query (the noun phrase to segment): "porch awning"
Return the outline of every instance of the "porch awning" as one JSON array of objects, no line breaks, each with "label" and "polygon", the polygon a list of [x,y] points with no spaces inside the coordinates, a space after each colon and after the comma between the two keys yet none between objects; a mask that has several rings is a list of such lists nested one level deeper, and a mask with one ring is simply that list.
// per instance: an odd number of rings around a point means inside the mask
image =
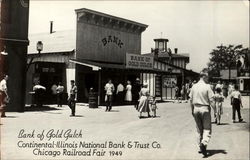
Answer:
[{"label": "porch awning", "polygon": [[[92,70],[97,71],[103,69],[118,69],[123,70],[136,71],[142,73],[154,73],[158,74],[165,73],[171,74],[167,68],[167,67],[163,68],[155,68],[151,70],[152,69],[146,69],[130,68],[126,68],[125,64],[124,63],[106,62],[96,61],[92,60],[80,59],[70,59],[69,61],[73,63],[81,65],[92,68]],[[176,67],[174,66],[169,66],[169,67],[174,68]],[[175,69],[180,70],[180,68],[177,68]],[[172,74],[175,74],[173,71]]]},{"label": "porch awning", "polygon": [[71,59],[68,61],[81,65],[86,66],[92,68],[92,70],[99,70],[103,68],[119,69],[125,69],[125,65],[120,63],[104,62],[96,61],[81,59]]}]

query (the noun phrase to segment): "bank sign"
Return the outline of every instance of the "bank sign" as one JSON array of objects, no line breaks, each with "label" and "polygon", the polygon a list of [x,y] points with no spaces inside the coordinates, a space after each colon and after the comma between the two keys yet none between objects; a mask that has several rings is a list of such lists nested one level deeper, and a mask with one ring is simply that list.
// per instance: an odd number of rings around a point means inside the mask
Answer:
[{"label": "bank sign", "polygon": [[133,54],[126,53],[126,68],[141,69],[149,69],[153,70],[153,64],[154,62],[153,57],[146,56]]}]

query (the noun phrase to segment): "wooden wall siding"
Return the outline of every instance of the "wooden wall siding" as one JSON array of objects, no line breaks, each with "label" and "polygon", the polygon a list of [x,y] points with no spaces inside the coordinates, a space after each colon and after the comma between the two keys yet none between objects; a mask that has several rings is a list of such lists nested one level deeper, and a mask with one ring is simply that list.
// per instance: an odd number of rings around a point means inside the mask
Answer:
[{"label": "wooden wall siding", "polygon": [[[78,21],[77,28],[77,33],[76,56],[77,59],[88,59],[100,61],[113,62],[124,63],[125,61],[125,54],[127,53],[140,54],[141,50],[141,35],[115,30],[111,28],[107,28],[100,26],[90,24],[80,23]],[[122,44],[121,47],[117,44],[113,42],[107,42],[105,46],[103,41],[106,37],[106,41],[111,35],[113,40],[114,36],[118,39],[118,44],[120,40]]]},{"label": "wooden wall siding", "polygon": [[[173,59],[173,60],[172,64],[179,67],[186,68],[186,64],[187,64],[185,59]],[[168,63],[168,60],[165,60],[166,63]]]}]

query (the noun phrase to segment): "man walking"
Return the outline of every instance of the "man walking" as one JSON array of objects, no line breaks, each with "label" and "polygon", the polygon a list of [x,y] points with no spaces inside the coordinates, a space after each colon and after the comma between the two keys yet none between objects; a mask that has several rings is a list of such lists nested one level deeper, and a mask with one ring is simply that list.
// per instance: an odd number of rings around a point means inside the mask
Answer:
[{"label": "man walking", "polygon": [[235,121],[235,117],[236,111],[237,111],[239,122],[242,122],[243,120],[241,116],[241,111],[240,113],[241,108],[243,108],[242,102],[241,99],[241,94],[238,89],[238,87],[236,84],[234,88],[236,89],[233,92],[232,90],[231,96],[232,112],[232,117],[233,123],[237,122]]},{"label": "man walking", "polygon": [[1,112],[1,117],[6,117],[5,113],[5,109],[7,105],[7,104],[9,101],[9,97],[7,91],[7,85],[8,75],[5,75],[3,80],[1,80],[0,85],[0,104],[1,110],[2,114]]},{"label": "man walking", "polygon": [[200,75],[200,81],[193,85],[193,86],[190,93],[190,102],[191,106],[192,114],[196,123],[196,126],[198,134],[198,144],[200,148],[200,152],[198,153],[202,153],[206,158],[207,154],[206,148],[211,137],[211,112],[210,114],[211,109],[211,105],[213,105],[213,98],[214,94],[209,84],[207,84],[208,82],[208,74],[205,72],[201,72]]},{"label": "man walking", "polygon": [[105,99],[106,103],[106,111],[111,111],[112,107],[113,94],[114,90],[114,86],[111,80],[111,78],[105,86],[106,95]]},{"label": "man walking", "polygon": [[73,80],[71,80],[71,85],[70,94],[68,100],[68,104],[71,110],[71,116],[75,116],[75,108],[77,97],[77,86],[75,85],[75,81]]}]

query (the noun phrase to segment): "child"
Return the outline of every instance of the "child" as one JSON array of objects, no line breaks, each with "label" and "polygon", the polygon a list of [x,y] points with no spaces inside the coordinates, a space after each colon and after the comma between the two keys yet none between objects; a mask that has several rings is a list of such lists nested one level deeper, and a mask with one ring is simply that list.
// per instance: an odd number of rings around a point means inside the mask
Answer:
[{"label": "child", "polygon": [[154,96],[152,101],[151,104],[151,109],[153,113],[153,117],[156,117],[156,108],[157,110],[156,101],[156,97]]},{"label": "child", "polygon": [[216,122],[218,126],[220,123],[221,116],[223,113],[222,102],[224,101],[224,97],[223,97],[221,88],[216,88],[216,92],[214,96],[215,104],[216,112],[215,117],[216,115],[215,119],[216,117],[215,124]]}]

